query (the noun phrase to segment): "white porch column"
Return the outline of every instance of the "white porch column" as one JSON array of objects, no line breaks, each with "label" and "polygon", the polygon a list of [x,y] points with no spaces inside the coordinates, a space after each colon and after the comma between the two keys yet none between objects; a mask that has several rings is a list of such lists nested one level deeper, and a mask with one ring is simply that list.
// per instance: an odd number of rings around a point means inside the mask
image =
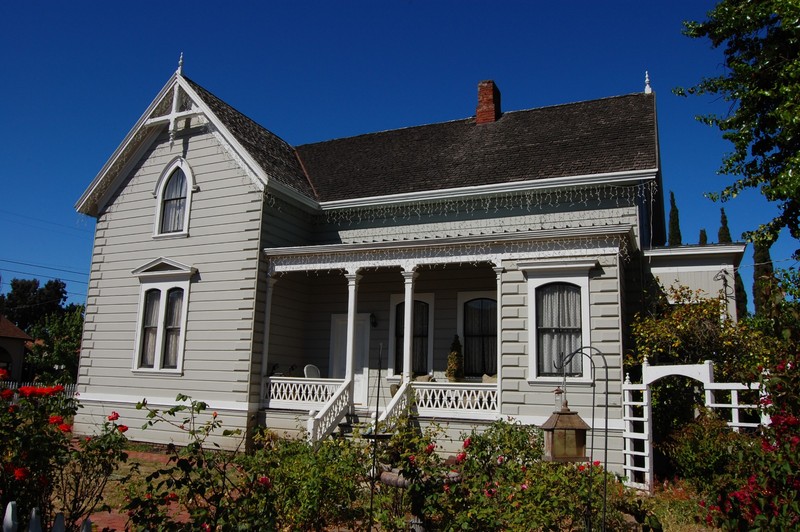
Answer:
[{"label": "white porch column", "polygon": [[265,314],[264,317],[262,347],[261,374],[261,394],[260,399],[262,402],[266,400],[267,386],[267,380],[270,374],[268,362],[269,343],[270,337],[271,311],[272,299],[275,284],[277,280],[269,271],[268,275],[266,291],[266,297],[264,309]]},{"label": "white porch column", "polygon": [[[494,266],[493,270],[496,276],[496,330],[497,334],[496,343],[497,358],[496,375],[498,399],[502,397],[502,309],[502,274],[505,269],[501,266]],[[502,412],[502,402],[498,400],[498,408],[498,412]],[[494,263],[500,265],[499,260]]]},{"label": "white porch column", "polygon": [[403,382],[410,382],[412,375],[412,354],[413,332],[414,284],[417,274],[415,271],[415,266],[402,271],[404,282],[404,313],[403,364]]},{"label": "white porch column", "polygon": [[345,380],[353,381],[354,376],[355,337],[355,321],[357,309],[357,290],[358,282],[362,277],[356,272],[347,272],[345,275],[348,285],[348,307],[347,322],[346,345],[346,357]]}]

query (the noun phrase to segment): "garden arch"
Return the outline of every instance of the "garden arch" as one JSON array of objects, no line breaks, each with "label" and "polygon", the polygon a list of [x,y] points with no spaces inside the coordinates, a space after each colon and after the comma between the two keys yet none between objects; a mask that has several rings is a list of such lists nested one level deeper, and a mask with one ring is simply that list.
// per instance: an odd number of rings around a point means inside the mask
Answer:
[{"label": "garden arch", "polygon": [[[623,394],[624,450],[624,472],[627,486],[650,491],[654,485],[652,434],[651,386],[655,381],[672,376],[684,376],[695,380],[703,385],[705,407],[726,412],[729,426],[736,431],[745,428],[755,428],[769,421],[763,415],[759,423],[740,421],[740,409],[758,409],[758,404],[739,403],[739,392],[747,390],[759,390],[759,383],[715,383],[713,363],[707,360],[703,364],[651,366],[646,359],[642,366],[642,374],[641,383],[631,383],[628,373],[622,387]],[[718,395],[725,395],[728,401],[718,400]]]}]

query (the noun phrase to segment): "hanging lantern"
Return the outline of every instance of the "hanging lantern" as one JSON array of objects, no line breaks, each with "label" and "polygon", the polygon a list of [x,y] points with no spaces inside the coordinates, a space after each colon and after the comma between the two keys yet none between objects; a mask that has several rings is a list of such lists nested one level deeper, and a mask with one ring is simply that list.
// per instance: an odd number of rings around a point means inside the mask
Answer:
[{"label": "hanging lantern", "polygon": [[586,438],[587,432],[590,428],[577,413],[569,409],[568,403],[565,399],[560,411],[555,411],[541,427],[544,433],[544,456],[542,460],[560,462],[585,462],[589,460],[586,454]]}]

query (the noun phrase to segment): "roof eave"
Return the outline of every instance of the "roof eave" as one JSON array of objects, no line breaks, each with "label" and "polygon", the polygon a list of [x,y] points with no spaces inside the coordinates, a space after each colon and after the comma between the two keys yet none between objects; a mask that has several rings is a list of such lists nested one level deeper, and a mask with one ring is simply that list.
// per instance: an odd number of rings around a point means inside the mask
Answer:
[{"label": "roof eave", "polygon": [[538,179],[517,182],[452,188],[359,198],[322,202],[318,204],[325,211],[382,206],[427,201],[437,201],[513,193],[569,187],[588,186],[610,184],[632,184],[656,179],[659,171],[658,167],[650,169]]}]

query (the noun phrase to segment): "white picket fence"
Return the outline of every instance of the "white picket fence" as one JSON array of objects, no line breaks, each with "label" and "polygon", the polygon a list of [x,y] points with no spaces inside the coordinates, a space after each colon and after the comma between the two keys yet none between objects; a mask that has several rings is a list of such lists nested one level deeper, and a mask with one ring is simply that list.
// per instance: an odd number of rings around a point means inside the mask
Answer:
[{"label": "white picket fence", "polygon": [[[7,506],[4,516],[2,528],[2,532],[18,532],[18,520],[16,502],[12,500]],[[34,508],[31,513],[30,519],[27,532],[43,532],[43,530],[38,508]],[[65,522],[63,514],[59,512],[56,516],[50,532],[65,532]],[[80,527],[80,532],[92,532],[92,527],[91,520],[87,518]]]}]

